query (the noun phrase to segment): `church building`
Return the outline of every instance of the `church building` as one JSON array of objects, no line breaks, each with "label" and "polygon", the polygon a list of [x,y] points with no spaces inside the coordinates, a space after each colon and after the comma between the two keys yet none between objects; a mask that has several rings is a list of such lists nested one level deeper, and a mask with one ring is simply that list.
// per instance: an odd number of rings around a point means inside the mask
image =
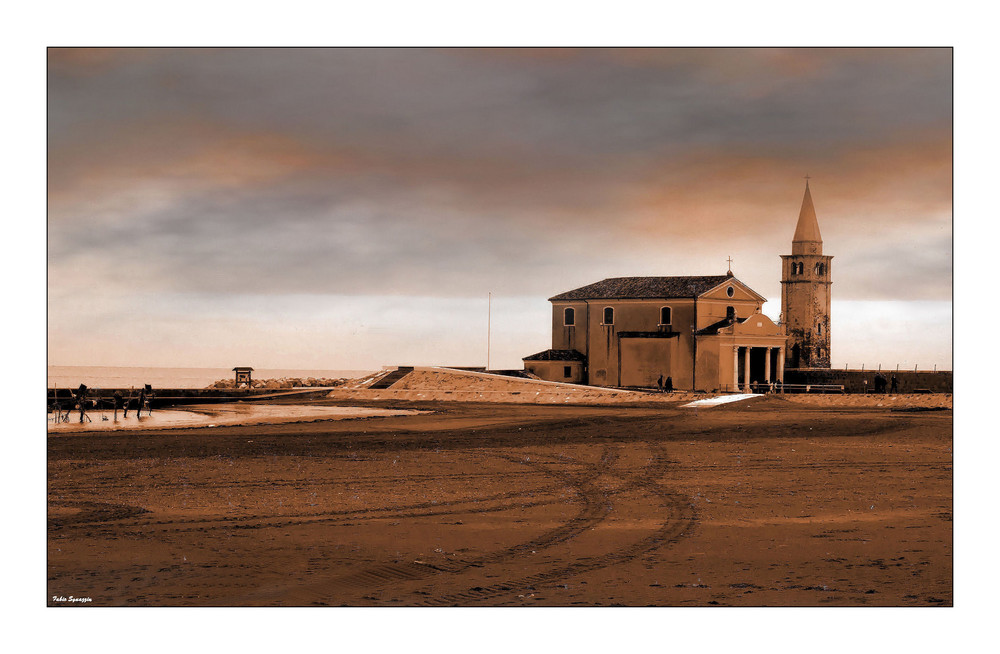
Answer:
[{"label": "church building", "polygon": [[735,390],[754,382],[767,383],[781,378],[785,343],[784,331],[760,311],[766,299],[730,273],[716,276],[611,278],[552,297],[552,349],[524,358],[525,369],[546,380],[619,387],[657,387],[659,379],[670,377],[674,389]]},{"label": "church building", "polygon": [[776,323],[760,312],[766,299],[729,272],[714,276],[638,277],[609,278],[552,297],[552,348],[524,358],[525,369],[544,380],[614,387],[654,387],[669,377],[674,389],[716,392],[749,390],[753,385],[782,381],[785,367],[829,366],[829,256],[822,256],[822,243],[807,183],[791,255],[783,255],[782,294],[783,319],[792,331],[786,337],[786,325]]}]

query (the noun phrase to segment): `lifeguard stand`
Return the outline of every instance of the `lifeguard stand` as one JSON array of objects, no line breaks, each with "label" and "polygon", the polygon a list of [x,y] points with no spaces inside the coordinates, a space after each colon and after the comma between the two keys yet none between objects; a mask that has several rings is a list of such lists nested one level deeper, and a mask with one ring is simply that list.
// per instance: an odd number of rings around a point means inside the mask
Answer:
[{"label": "lifeguard stand", "polygon": [[233,370],[235,374],[235,382],[238,388],[241,384],[246,384],[249,388],[252,383],[252,375],[253,367],[234,367]]}]

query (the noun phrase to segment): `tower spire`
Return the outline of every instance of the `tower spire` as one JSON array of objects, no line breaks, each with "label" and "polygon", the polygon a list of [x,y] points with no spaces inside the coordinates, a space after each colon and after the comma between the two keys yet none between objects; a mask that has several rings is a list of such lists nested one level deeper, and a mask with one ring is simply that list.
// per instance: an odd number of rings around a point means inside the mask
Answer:
[{"label": "tower spire", "polygon": [[795,232],[793,238],[793,254],[822,254],[822,239],[809,187],[809,177],[807,174],[805,191]]}]

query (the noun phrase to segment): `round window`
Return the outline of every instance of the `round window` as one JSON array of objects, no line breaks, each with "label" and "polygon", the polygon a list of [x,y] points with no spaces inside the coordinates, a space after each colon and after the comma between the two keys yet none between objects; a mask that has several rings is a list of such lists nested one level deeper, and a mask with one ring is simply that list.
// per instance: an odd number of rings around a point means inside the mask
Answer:
[{"label": "round window", "polygon": [[727,296],[729,297],[733,297],[734,295],[734,289],[732,286],[728,286],[730,287],[727,287]]}]

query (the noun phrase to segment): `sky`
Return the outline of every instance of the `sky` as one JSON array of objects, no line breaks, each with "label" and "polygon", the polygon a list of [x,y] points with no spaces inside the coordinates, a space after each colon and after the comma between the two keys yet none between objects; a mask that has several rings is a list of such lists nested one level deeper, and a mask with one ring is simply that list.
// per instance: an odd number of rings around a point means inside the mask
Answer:
[{"label": "sky", "polygon": [[549,297],[611,276],[724,275],[731,256],[733,274],[769,299],[763,311],[776,319],[780,312],[780,255],[789,253],[807,176],[827,254],[833,256],[832,366],[952,368],[952,50],[948,48],[808,49],[399,48],[127,49],[49,48],[47,63],[47,270],[48,360],[50,364],[333,369],[376,369],[385,365],[486,365],[520,369],[521,358],[551,346]]}]

